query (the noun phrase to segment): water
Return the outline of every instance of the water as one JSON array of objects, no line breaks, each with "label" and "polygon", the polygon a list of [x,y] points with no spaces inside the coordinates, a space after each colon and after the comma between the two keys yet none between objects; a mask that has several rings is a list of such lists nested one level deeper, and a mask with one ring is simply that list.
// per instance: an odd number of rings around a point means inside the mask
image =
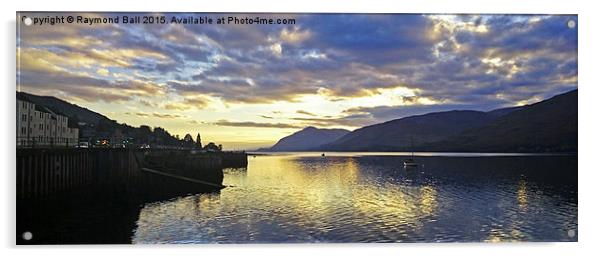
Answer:
[{"label": "water", "polygon": [[141,209],[132,243],[262,243],[349,242],[462,242],[533,241],[577,241],[577,156],[549,156],[477,154],[421,154],[415,158],[422,166],[409,170],[403,168],[403,154],[328,153],[323,157],[318,153],[289,153],[276,155],[250,156],[248,169],[225,169],[224,185],[230,185],[219,193],[194,195],[146,205]]}]

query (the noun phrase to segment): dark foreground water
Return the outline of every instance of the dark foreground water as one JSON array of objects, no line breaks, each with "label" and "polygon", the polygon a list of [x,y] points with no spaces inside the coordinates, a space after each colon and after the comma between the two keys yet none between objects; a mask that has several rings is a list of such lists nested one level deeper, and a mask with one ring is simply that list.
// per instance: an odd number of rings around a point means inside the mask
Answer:
[{"label": "dark foreground water", "polygon": [[498,156],[475,154],[465,158],[461,155],[415,157],[422,166],[414,169],[403,169],[403,157],[390,154],[328,153],[323,157],[318,153],[303,153],[249,157],[248,169],[225,169],[224,185],[231,185],[219,193],[195,195],[146,205],[141,210],[132,239],[132,243],[231,243],[324,242],[426,242],[535,241],[577,241],[577,156]]}]

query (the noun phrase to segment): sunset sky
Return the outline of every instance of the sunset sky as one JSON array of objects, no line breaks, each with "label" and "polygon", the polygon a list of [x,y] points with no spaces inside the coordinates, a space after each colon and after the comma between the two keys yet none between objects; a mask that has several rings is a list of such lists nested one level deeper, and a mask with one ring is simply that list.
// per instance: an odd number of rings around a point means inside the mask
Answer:
[{"label": "sunset sky", "polygon": [[[577,16],[541,16],[407,15],[293,14],[236,14],[240,16],[271,18],[296,18],[295,25],[157,25],[121,24],[93,25],[75,24],[19,26],[17,42],[17,89],[34,94],[54,96],[98,112],[120,122],[135,126],[146,125],[163,127],[173,134],[201,133],[204,142],[214,141],[229,149],[248,149],[271,145],[277,140],[306,126],[352,129],[410,115],[453,109],[487,110],[536,102],[577,87]],[[156,15],[224,17],[230,14],[151,14]],[[125,13],[82,14],[71,13],[62,15],[106,16],[111,17],[129,15]],[[21,13],[21,15],[42,17],[56,15],[51,13]],[[575,22],[575,27],[568,27],[569,20]]]}]

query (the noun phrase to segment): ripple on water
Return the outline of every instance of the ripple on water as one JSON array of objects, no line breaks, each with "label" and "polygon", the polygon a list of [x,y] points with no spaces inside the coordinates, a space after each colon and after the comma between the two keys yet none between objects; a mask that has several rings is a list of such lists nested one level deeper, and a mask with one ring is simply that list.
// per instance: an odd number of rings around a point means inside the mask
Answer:
[{"label": "ripple on water", "polygon": [[533,156],[460,158],[456,157],[416,157],[425,166],[418,172],[406,172],[401,169],[402,156],[334,156],[327,158],[288,155],[284,156],[258,156],[250,160],[247,170],[225,170],[224,184],[232,185],[219,193],[195,195],[158,203],[147,204],[141,211],[133,239],[134,243],[220,243],[271,242],[430,242],[485,241],[489,242],[508,241],[576,241],[576,237],[569,237],[567,230],[577,231],[577,211],[576,182],[576,158],[569,156],[559,157]]}]

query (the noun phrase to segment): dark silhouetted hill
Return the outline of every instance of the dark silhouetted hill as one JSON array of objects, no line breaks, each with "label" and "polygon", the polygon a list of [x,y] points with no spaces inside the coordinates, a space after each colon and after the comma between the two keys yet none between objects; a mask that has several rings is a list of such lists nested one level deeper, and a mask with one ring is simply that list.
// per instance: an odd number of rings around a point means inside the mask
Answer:
[{"label": "dark silhouetted hill", "polygon": [[319,129],[311,126],[303,129],[279,140],[275,145],[270,148],[264,149],[260,149],[266,151],[303,151],[312,150],[321,146],[322,145],[327,144],[336,140],[348,133],[348,130],[340,129]]},{"label": "dark silhouetted hill", "polygon": [[568,92],[537,103],[525,106],[521,109],[507,114],[483,126],[467,130],[458,135],[424,147],[436,151],[471,151],[494,152],[577,152],[578,123],[577,90]]},{"label": "dark silhouetted hill", "polygon": [[22,92],[16,92],[18,99],[22,99],[38,105],[44,106],[54,112],[69,117],[69,127],[78,127],[80,130],[80,137],[86,137],[83,139],[96,138],[108,138],[115,135],[119,135],[124,138],[132,138],[136,144],[149,144],[176,146],[182,145],[182,142],[164,129],[159,127],[152,128],[145,125],[138,127],[133,127],[126,124],[121,124],[103,115],[88,109],[51,96],[40,96]]},{"label": "dark silhouetted hill", "polygon": [[439,112],[407,117],[365,127],[356,130],[329,144],[324,146],[324,150],[338,151],[402,151],[409,150],[425,144],[437,142],[471,128],[479,127],[493,120],[504,113],[500,112],[490,113],[477,111],[459,110]]},{"label": "dark silhouetted hill", "polygon": [[65,101],[52,96],[40,96],[27,93],[23,92],[17,92],[17,96],[28,100],[38,105],[44,106],[48,108],[53,112],[67,116],[71,120],[75,120],[86,123],[91,124],[98,125],[102,120],[106,121],[110,121],[110,119],[103,115],[95,112],[88,109]]},{"label": "dark silhouetted hill", "polygon": [[531,105],[498,109],[489,112],[471,111],[453,111],[439,112],[407,117],[365,127],[353,131],[331,143],[320,147],[322,151],[434,151],[491,152],[577,152],[577,89]]}]

